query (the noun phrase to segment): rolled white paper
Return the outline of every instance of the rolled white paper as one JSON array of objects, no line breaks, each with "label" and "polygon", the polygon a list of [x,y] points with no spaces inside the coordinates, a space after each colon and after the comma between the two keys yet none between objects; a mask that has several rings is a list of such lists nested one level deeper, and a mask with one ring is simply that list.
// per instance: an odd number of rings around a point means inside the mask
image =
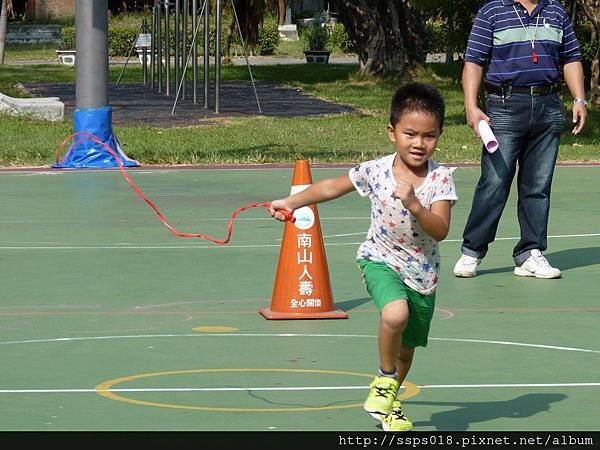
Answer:
[{"label": "rolled white paper", "polygon": [[481,138],[488,152],[491,153],[495,152],[498,148],[498,143],[496,138],[488,123],[484,120],[481,120],[478,125],[478,130]]}]

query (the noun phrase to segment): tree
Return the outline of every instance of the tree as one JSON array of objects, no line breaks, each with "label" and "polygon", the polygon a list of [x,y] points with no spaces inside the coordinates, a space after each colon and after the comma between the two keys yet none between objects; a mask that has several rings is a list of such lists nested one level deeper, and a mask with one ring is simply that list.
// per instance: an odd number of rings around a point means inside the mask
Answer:
[{"label": "tree", "polygon": [[591,44],[595,46],[595,54],[592,58],[591,77],[590,87],[591,95],[591,102],[596,103],[600,102],[600,42],[600,0],[578,0],[579,5],[581,5],[585,14],[591,23],[592,29]]},{"label": "tree", "polygon": [[[236,20],[236,15],[239,22],[240,29],[246,45],[251,48],[255,47],[258,43],[259,37],[259,30],[263,23],[264,15],[267,6],[264,0],[232,0],[228,1],[220,0],[216,1],[223,1],[225,7],[229,6],[231,14],[231,22],[229,23],[227,36],[223,50],[226,59],[229,59],[230,51],[235,35],[238,33],[238,23]],[[235,14],[232,13],[235,8]]]},{"label": "tree", "polygon": [[266,8],[265,0],[230,0],[234,3],[242,34],[247,44],[251,47],[253,47],[258,44],[259,30],[263,23],[263,20]]},{"label": "tree", "polygon": [[273,16],[277,18],[278,25],[284,25],[286,17],[286,9],[288,1],[286,0],[268,0],[267,6],[269,10],[273,15]]},{"label": "tree", "polygon": [[409,0],[335,0],[331,2],[355,47],[360,61],[360,72],[364,74],[387,76],[404,76],[409,70],[423,65],[425,61],[424,45],[425,33],[425,27],[420,13],[413,6]]},{"label": "tree", "polygon": [[8,15],[12,13],[13,7],[11,0],[0,0],[1,4],[0,13],[0,64],[4,64],[4,57],[6,40],[8,23]]},{"label": "tree", "polygon": [[455,51],[463,52],[466,48],[467,41],[472,27],[474,18],[481,4],[481,0],[456,0],[452,1],[442,0],[415,0],[415,6],[421,9],[427,18],[432,21],[436,21],[442,25],[443,36],[446,47],[446,62],[452,62]]}]

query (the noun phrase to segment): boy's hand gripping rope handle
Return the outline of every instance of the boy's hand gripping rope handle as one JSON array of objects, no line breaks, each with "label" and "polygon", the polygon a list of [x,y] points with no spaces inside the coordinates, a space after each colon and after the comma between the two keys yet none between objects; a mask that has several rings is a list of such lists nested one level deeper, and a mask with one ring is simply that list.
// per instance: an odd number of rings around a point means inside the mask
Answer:
[{"label": "boy's hand gripping rope handle", "polygon": [[[120,156],[109,146],[103,142],[96,136],[87,132],[78,132],[69,136],[56,151],[56,161],[59,162],[59,155],[67,142],[71,141],[75,136],[82,136],[70,146],[65,155],[62,161],[64,161],[75,146],[79,143],[87,139],[103,146],[115,159],[123,176],[127,182],[140,198],[142,198],[155,212],[161,221],[171,233],[179,237],[192,238],[201,238],[219,244],[226,244],[230,241],[233,227],[233,221],[238,214],[248,209],[261,206],[269,209],[271,205],[270,202],[258,202],[243,206],[235,210],[232,214],[229,220],[227,233],[227,237],[223,240],[219,240],[205,234],[187,233],[180,232],[173,228],[168,222],[166,218],[158,208],[133,182],[126,171],[122,163]],[[276,210],[284,215],[286,221],[296,222],[292,212],[285,210]]]}]

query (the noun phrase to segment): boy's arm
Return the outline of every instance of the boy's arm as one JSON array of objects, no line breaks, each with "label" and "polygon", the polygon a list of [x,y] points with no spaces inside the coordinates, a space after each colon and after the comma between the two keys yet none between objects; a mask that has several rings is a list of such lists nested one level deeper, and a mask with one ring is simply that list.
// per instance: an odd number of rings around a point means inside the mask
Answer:
[{"label": "boy's arm", "polygon": [[415,212],[410,211],[417,220],[425,232],[437,241],[441,241],[447,237],[449,231],[451,214],[451,202],[448,200],[442,200],[432,203],[430,211],[419,204],[420,208]]},{"label": "boy's arm", "polygon": [[272,201],[269,210],[272,216],[281,221],[285,220],[285,216],[276,210],[284,209],[291,212],[302,207],[327,201],[332,200],[355,190],[348,174],[337,177],[318,181],[302,191],[282,199]]},{"label": "boy's arm", "polygon": [[442,200],[433,202],[431,206],[431,210],[424,208],[415,195],[413,186],[409,183],[398,181],[396,193],[401,200],[405,208],[415,217],[417,221],[426,233],[437,241],[441,241],[446,238],[449,231],[451,212],[451,204],[450,200]]}]

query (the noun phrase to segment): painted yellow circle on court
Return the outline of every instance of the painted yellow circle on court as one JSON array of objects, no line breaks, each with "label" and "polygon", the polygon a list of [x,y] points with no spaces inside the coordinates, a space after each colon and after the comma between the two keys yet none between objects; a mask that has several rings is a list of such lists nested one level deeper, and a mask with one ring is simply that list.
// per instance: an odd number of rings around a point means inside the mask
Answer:
[{"label": "painted yellow circle on court", "polygon": [[[285,412],[312,411],[355,408],[362,407],[363,403],[354,403],[338,405],[318,407],[283,408],[241,408],[196,406],[153,402],[129,398],[114,392],[110,390],[118,384],[145,378],[196,373],[239,372],[315,373],[329,375],[339,375],[354,376],[372,379],[374,374],[341,371],[308,369],[276,369],[254,368],[230,368],[228,369],[195,369],[163,372],[145,373],[108,380],[99,384],[95,388],[96,392],[100,395],[113,400],[142,405],[175,409],[197,410],[227,412]],[[415,396],[421,391],[418,386],[405,380],[403,384],[404,390],[397,398],[402,401]]]},{"label": "painted yellow circle on court", "polygon": [[196,327],[192,329],[192,331],[197,332],[219,333],[235,332],[239,331],[239,329],[234,327],[220,326],[203,326],[201,327]]}]

